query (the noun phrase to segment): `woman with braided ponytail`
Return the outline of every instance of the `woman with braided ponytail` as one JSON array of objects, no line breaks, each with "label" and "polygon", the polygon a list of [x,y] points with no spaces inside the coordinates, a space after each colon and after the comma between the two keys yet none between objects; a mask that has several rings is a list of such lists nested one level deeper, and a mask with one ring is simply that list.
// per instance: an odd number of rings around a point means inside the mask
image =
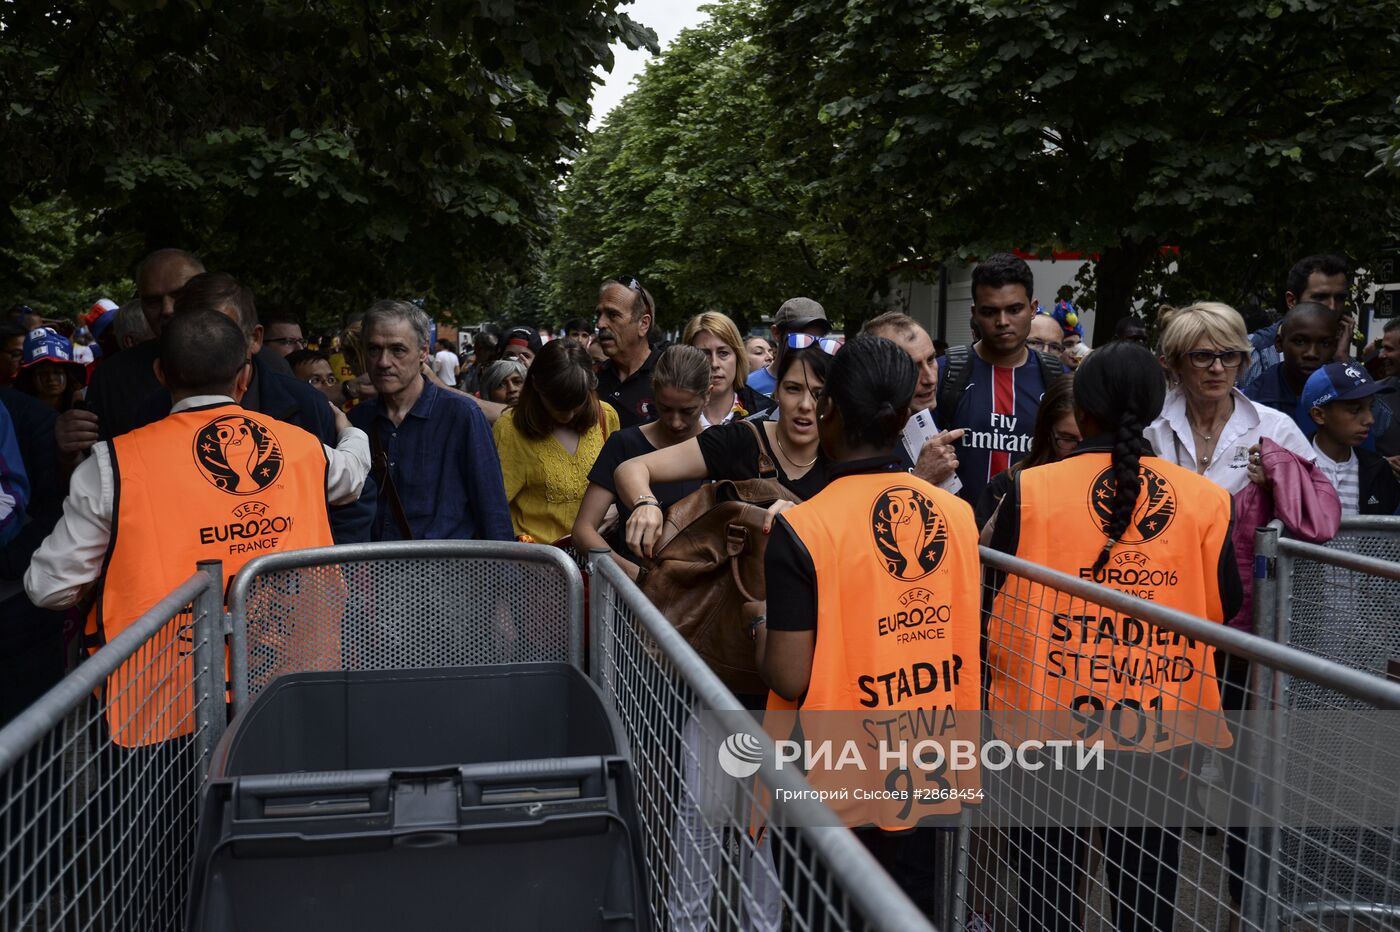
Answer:
[{"label": "woman with braided ponytail", "polygon": [[[774,735],[839,746],[870,737],[854,725],[874,717],[883,723],[914,722],[922,709],[980,722],[981,687],[977,532],[971,507],[956,496],[906,471],[899,437],[908,420],[917,381],[916,367],[899,343],[864,334],[846,343],[835,357],[816,409],[821,446],[830,464],[830,482],[812,498],[783,512],[774,522],[765,556],[768,613],[753,624],[758,667],[771,690],[764,724]],[[963,774],[949,774],[943,788],[953,795],[928,793],[928,776],[905,769],[867,775],[881,791],[896,782],[905,799],[848,798],[839,788],[849,787],[850,773],[815,766],[807,772],[813,786],[837,791],[831,805],[915,901],[932,916],[941,907],[933,880],[938,828],[923,821],[955,814],[979,795]]]},{"label": "woman with braided ponytail", "polygon": [[[1083,783],[1072,797],[1080,821],[1119,826],[1103,830],[1104,860],[1117,930],[1172,930],[1181,838],[1177,828],[1128,827],[1104,814],[1125,786],[1144,786],[1153,804],[1175,801],[1189,784],[1190,768],[1182,763],[1191,746],[1225,748],[1233,743],[1223,720],[1213,650],[1209,645],[1157,632],[1144,622],[1011,574],[998,583],[987,624],[988,709],[1031,716],[1005,716],[997,736],[1009,741],[1052,738],[1104,739],[1114,780]],[[1231,539],[1231,495],[1209,479],[1158,457],[1143,432],[1161,413],[1166,388],[1155,359],[1145,347],[1117,341],[1093,352],[1074,373],[1074,413],[1084,439],[1065,460],[1021,470],[997,513],[991,548],[1174,609],[1223,623],[1237,611],[1242,595]],[[1022,896],[1019,921],[1004,924],[1069,932],[1081,923],[1078,894],[1091,844],[1085,828],[1025,829],[1019,843]],[[1065,734],[1069,720],[1089,726]]]}]

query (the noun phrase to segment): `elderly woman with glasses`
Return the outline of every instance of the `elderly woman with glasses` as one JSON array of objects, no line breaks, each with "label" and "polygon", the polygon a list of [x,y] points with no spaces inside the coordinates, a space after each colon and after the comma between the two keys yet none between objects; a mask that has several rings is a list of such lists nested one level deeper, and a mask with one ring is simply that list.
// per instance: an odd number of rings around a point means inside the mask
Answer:
[{"label": "elderly woman with glasses", "polygon": [[1173,385],[1159,417],[1143,432],[1159,457],[1207,477],[1233,494],[1252,481],[1265,485],[1264,471],[1258,467],[1257,446],[1264,435],[1308,461],[1315,459],[1311,446],[1290,416],[1250,401],[1235,385],[1248,361],[1251,347],[1242,316],[1228,305],[1205,301],[1169,313],[1161,330],[1161,360]]}]

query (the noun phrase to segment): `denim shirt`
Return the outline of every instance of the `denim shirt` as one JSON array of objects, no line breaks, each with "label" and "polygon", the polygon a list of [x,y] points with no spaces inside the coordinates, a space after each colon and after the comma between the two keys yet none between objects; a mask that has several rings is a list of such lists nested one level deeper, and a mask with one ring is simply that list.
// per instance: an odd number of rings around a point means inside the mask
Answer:
[{"label": "denim shirt", "polygon": [[[415,539],[452,539],[515,540],[498,457],[490,427],[479,407],[464,394],[442,389],[425,378],[422,393],[400,425],[394,425],[377,397],[356,407],[348,414],[353,424],[369,433],[373,457],[381,447],[387,456],[389,470]],[[374,541],[402,539],[387,490],[381,488],[371,536]]]}]

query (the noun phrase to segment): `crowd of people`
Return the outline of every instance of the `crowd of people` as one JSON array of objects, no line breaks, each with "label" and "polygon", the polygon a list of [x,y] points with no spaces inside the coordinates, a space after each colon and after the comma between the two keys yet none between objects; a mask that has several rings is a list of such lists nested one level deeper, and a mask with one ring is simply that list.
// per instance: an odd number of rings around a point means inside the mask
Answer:
[{"label": "crowd of people", "polygon": [[[1012,255],[991,255],[973,270],[972,344],[943,346],[914,318],[889,310],[840,335],[819,301],[795,296],[776,309],[767,334],[745,334],[724,312],[699,312],[665,340],[651,292],[633,275],[603,280],[594,312],[551,332],[532,326],[482,327],[463,354],[415,303],[385,298],[347,317],[338,333],[307,336],[296,314],[257,306],[251,289],[184,250],[162,249],[139,263],[131,302],[101,301],[76,321],[47,322],[23,306],[0,326],[0,553],[5,681],[0,717],[9,718],[56,680],[79,653],[107,642],[188,575],[197,559],[220,558],[229,577],[256,554],[323,544],[416,539],[480,539],[603,548],[635,579],[659,553],[669,510],[711,481],[771,478],[784,490],[765,520],[768,606],[744,617],[768,693],[756,708],[854,708],[865,703],[851,670],[904,668],[916,651],[957,651],[971,679],[1014,705],[1016,660],[997,648],[997,627],[979,637],[977,543],[1096,580],[1123,542],[1154,556],[1139,506],[1155,481],[1176,489],[1174,548],[1212,572],[1158,601],[1247,629],[1231,543],[1231,496],[1275,481],[1270,452],[1281,449],[1326,475],[1341,514],[1396,514],[1400,506],[1400,422],[1391,396],[1400,381],[1400,320],[1386,323],[1383,338],[1354,356],[1350,270],[1336,256],[1307,256],[1288,273],[1280,321],[1251,334],[1236,309],[1206,301],[1120,322],[1113,342],[1090,350],[1076,308],[1063,298],[1042,310],[1028,264]],[[945,643],[876,641],[850,619],[889,599],[934,598],[920,579],[937,570],[960,636]],[[953,560],[933,560],[924,531],[941,514]],[[1175,871],[1175,850],[1158,838],[1152,864]],[[870,692],[877,704],[906,709],[918,699]],[[1104,483],[1097,520],[1080,506],[1098,484]],[[1168,929],[1171,915],[1159,911],[1146,924]],[[1222,682],[1239,682],[1239,669],[1219,671]]]}]

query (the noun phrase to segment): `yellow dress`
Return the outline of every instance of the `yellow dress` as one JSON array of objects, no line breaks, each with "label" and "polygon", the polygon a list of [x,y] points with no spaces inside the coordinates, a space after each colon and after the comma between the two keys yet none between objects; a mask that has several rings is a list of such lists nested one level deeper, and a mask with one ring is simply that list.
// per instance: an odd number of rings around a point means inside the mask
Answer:
[{"label": "yellow dress", "polygon": [[[596,423],[580,437],[575,453],[571,456],[553,436],[534,441],[521,436],[514,423],[514,409],[508,409],[498,418],[493,429],[514,529],[516,536],[529,535],[535,542],[547,544],[570,534],[588,484],[588,476],[603,446],[604,436]],[[601,403],[609,437],[619,429],[618,414],[609,404]]]}]

